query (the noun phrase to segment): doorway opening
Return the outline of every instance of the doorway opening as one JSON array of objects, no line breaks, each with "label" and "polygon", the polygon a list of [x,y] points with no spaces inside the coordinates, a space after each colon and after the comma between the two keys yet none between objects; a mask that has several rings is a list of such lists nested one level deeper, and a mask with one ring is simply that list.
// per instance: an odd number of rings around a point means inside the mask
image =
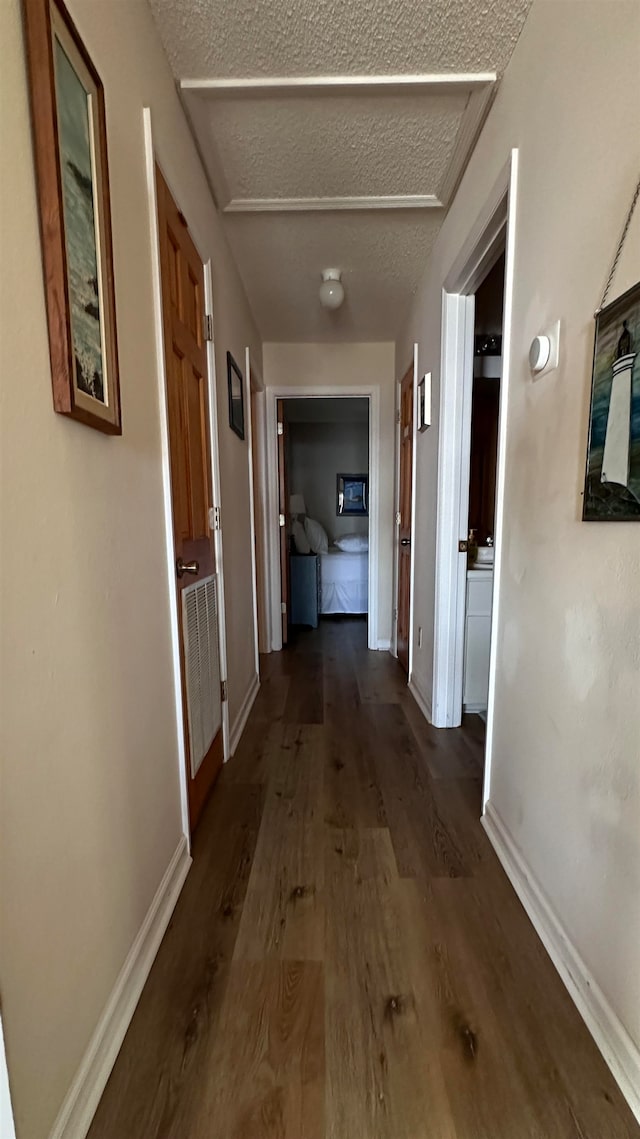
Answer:
[{"label": "doorway opening", "polygon": [[[489,633],[487,690],[476,703],[486,705],[486,731],[483,806],[489,799],[496,667],[497,626],[499,617],[504,488],[504,457],[506,449],[506,412],[509,389],[510,333],[513,293],[518,151],[514,149],[444,281],[443,295],[438,488],[438,514],[436,534],[436,563],[434,669],[432,720],[435,727],[457,727],[463,714],[467,616],[482,616]],[[474,383],[476,294],[495,268],[495,279],[503,281],[501,359],[494,475],[486,478],[486,491],[479,492],[479,498],[493,504],[493,518],[482,511],[478,527],[485,526],[483,559],[494,558],[491,579],[483,586],[485,614],[473,614],[468,603],[471,456]],[[493,367],[488,363],[477,363],[476,372]],[[493,537],[493,554],[485,539]],[[487,677],[486,655],[481,667]],[[496,268],[502,257],[505,268]],[[493,535],[487,531],[492,522]],[[476,378],[491,379],[487,374]]]},{"label": "doorway opening", "polygon": [[365,624],[369,614],[369,433],[369,400],[365,397],[315,397],[278,399],[278,465],[282,644],[329,619],[358,618]]},{"label": "doorway opening", "polygon": [[477,713],[486,721],[488,697],[494,562],[495,509],[503,324],[505,256],[503,251],[475,293],[474,318],[474,346],[469,464],[467,577],[465,595],[465,621],[462,706],[465,713]]},{"label": "doorway opening", "polygon": [[[379,389],[375,386],[343,386],[339,383],[308,389],[303,386],[275,387],[266,389],[267,521],[266,545],[268,557],[267,574],[269,593],[269,635],[271,652],[282,649],[289,626],[289,553],[291,546],[292,511],[290,499],[292,492],[304,495],[304,490],[283,481],[283,473],[287,475],[287,463],[280,461],[286,452],[284,434],[287,429],[284,418],[284,401],[293,400],[310,408],[327,400],[353,410],[340,412],[341,417],[358,414],[361,421],[360,434],[368,439],[368,466],[361,469],[356,464],[364,457],[362,449],[350,458],[340,459],[334,455],[325,469],[325,505],[327,552],[336,555],[335,538],[357,535],[363,545],[363,519],[368,527],[368,549],[341,550],[342,554],[360,554],[360,566],[366,565],[366,587],[361,577],[355,579],[350,596],[355,597],[358,588],[362,597],[366,588],[366,611],[359,619],[366,624],[368,649],[378,649],[378,541],[380,518],[378,487],[380,434]],[[287,612],[287,630],[283,621],[283,606]],[[364,494],[366,514],[361,512]],[[318,618],[323,617],[320,599]],[[367,483],[357,477],[367,475]],[[364,408],[368,413],[363,426]],[[359,525],[351,525],[354,519],[359,520]],[[306,415],[317,414],[307,409]],[[345,619],[334,616],[333,620]]]}]

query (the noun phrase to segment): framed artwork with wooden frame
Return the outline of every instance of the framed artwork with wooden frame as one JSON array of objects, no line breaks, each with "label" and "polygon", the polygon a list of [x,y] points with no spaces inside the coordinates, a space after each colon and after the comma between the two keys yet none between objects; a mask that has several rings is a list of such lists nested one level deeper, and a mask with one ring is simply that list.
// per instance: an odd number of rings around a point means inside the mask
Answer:
[{"label": "framed artwork with wooden frame", "polygon": [[62,0],[22,0],[28,62],[34,144],[54,410],[109,434],[121,434],[121,420],[104,93],[101,80]]},{"label": "framed artwork with wooden frame", "polygon": [[242,441],[245,437],[244,416],[244,382],[242,373],[231,353],[227,350],[227,371],[228,387],[229,421],[230,426]]}]

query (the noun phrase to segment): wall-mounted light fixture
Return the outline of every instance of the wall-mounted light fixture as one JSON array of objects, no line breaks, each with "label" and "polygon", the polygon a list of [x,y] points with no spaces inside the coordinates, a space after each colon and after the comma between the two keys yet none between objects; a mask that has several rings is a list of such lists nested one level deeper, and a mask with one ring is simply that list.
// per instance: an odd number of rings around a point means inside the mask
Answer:
[{"label": "wall-mounted light fixture", "polygon": [[557,321],[548,331],[533,338],[529,352],[529,366],[533,376],[538,377],[557,368],[559,360],[560,321]]},{"label": "wall-mounted light fixture", "polygon": [[322,281],[319,291],[319,297],[321,305],[327,309],[334,310],[340,307],[344,299],[344,288],[341,282],[341,271],[338,269],[327,269],[322,272]]}]

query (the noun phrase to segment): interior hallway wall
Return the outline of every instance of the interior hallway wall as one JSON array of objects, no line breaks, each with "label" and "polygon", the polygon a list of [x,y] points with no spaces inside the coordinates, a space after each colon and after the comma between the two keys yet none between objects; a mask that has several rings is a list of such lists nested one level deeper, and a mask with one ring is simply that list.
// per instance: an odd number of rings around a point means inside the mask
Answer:
[{"label": "interior hallway wall", "polygon": [[394,405],[395,395],[394,374],[395,352],[393,343],[317,343],[264,343],[263,349],[265,388],[305,387],[311,390],[338,384],[348,390],[355,387],[378,388],[380,413],[379,500],[378,504],[370,503],[370,509],[378,511],[379,555],[378,578],[378,643],[387,649],[390,645],[392,624],[394,453],[395,443]]},{"label": "interior hallway wall", "polygon": [[[640,169],[640,102],[638,98],[640,7],[634,0],[535,1],[472,159],[438,239],[397,352],[405,359],[414,340],[419,341],[419,370],[433,372],[435,427],[418,440],[414,669],[424,692],[431,693],[433,676],[434,567],[442,293],[443,281],[514,147],[520,148],[507,440],[504,542],[497,554],[502,570],[491,802],[583,961],[636,1046],[640,1045],[640,689],[639,524],[580,522],[587,439],[595,310],[598,306]],[[526,362],[531,339],[561,318],[559,369],[533,382]],[[637,282],[640,263],[640,207],[609,300]],[[416,626],[426,630],[422,650],[417,645]]]},{"label": "interior hallway wall", "polygon": [[168,597],[151,251],[142,108],[149,105],[166,175],[205,257],[213,257],[229,655],[229,696],[232,723],[254,675],[247,447],[228,428],[225,351],[229,347],[242,367],[247,344],[259,368],[261,347],[238,274],[228,250],[146,0],[111,3],[69,0],[69,8],[105,85],[123,422],[123,438],[110,438],[53,413],[52,394],[25,65],[19,0],[0,3],[2,58],[0,104],[3,163],[1,198],[2,491],[0,525],[4,546],[2,593],[2,910],[0,916],[0,980],[9,1073],[19,1139],[46,1139],[127,955],[180,840],[182,830]]}]

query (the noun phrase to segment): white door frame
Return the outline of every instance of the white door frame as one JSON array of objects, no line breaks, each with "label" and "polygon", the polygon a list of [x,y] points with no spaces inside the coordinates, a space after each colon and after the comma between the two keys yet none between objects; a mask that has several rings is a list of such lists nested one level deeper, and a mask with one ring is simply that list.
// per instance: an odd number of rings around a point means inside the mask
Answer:
[{"label": "white door frame", "polygon": [[369,577],[368,648],[378,650],[378,556],[379,534],[379,460],[380,434],[379,390],[377,386],[356,386],[324,385],[311,388],[299,386],[284,387],[278,386],[266,389],[267,467],[267,511],[265,516],[267,535],[266,557],[267,563],[265,578],[269,583],[270,593],[269,618],[271,651],[282,650],[279,502],[277,443],[277,403],[278,399],[305,398],[369,398],[369,500],[373,507],[369,515],[369,550],[368,569]]},{"label": "white door frame", "polygon": [[[190,824],[188,802],[187,764],[184,744],[185,726],[182,696],[182,675],[179,644],[179,611],[174,559],[173,514],[171,491],[170,459],[162,299],[162,286],[155,167],[157,161],[177,205],[179,200],[166,173],[170,167],[163,164],[161,150],[154,142],[150,107],[143,107],[143,119],[151,247],[159,410],[160,418],[162,477],[168,583],[168,616],[170,622],[176,722],[176,739],[183,832],[190,843]],[[207,347],[213,506],[221,506],[214,341],[209,341]],[[222,530],[213,531],[218,586],[220,673],[222,681],[227,678],[224,572]],[[213,313],[212,266],[209,258],[205,259],[201,252],[206,246],[190,225],[190,232],[203,263],[204,269],[205,308],[207,313]],[[225,762],[229,757],[229,725],[228,702],[222,703],[223,754]]]},{"label": "white door frame", "polygon": [[484,803],[489,795],[495,692],[496,656],[501,584],[505,457],[513,293],[518,151],[514,149],[445,279],[443,288],[442,343],[436,549],[433,722],[437,727],[454,727],[461,723],[466,581],[466,555],[458,553],[458,541],[467,538],[469,490],[470,443],[473,370],[475,292],[504,248],[505,268],[502,350],[503,367],[500,391],[496,485],[495,550],[487,722]]},{"label": "white door frame", "polygon": [[416,532],[417,468],[418,410],[418,357],[419,345],[415,341],[413,352],[413,383],[412,400],[413,404],[412,427],[412,469],[411,473],[412,483],[411,524],[410,566],[409,633],[408,656],[408,673],[407,682],[410,687],[413,681],[414,637],[415,588],[415,536]]}]

